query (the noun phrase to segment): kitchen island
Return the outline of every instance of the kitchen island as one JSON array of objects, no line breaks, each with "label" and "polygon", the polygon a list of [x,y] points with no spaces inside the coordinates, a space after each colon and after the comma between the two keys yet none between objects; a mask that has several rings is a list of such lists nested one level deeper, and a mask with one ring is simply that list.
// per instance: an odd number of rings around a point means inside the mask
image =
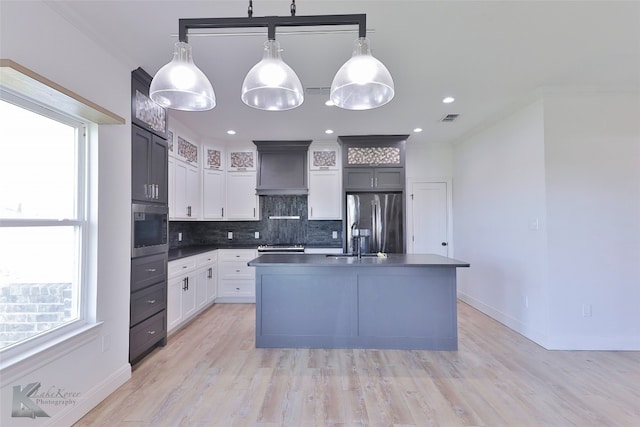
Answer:
[{"label": "kitchen island", "polygon": [[249,262],[250,266],[256,267],[256,347],[297,348],[349,348],[457,350],[456,268],[470,266],[466,262],[431,254],[390,254],[386,257],[366,256],[361,258],[337,255],[293,254],[261,256]]}]

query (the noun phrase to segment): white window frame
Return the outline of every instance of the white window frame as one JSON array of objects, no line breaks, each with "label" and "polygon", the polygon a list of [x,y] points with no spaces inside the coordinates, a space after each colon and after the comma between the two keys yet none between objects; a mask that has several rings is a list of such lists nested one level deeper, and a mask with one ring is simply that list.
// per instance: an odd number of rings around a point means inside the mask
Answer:
[{"label": "white window frame", "polygon": [[75,218],[69,219],[0,219],[0,227],[72,226],[76,228],[76,236],[78,240],[76,272],[78,299],[78,318],[0,350],[0,372],[3,378],[3,382],[8,381],[15,375],[33,370],[76,347],[83,345],[89,340],[97,338],[101,322],[96,322],[95,304],[89,300],[96,296],[95,265],[95,249],[90,247],[90,236],[95,235],[95,231],[91,229],[90,213],[92,181],[89,168],[91,154],[92,136],[97,133],[97,125],[38,102],[38,101],[0,87],[0,99],[25,109],[76,128],[76,191]]}]

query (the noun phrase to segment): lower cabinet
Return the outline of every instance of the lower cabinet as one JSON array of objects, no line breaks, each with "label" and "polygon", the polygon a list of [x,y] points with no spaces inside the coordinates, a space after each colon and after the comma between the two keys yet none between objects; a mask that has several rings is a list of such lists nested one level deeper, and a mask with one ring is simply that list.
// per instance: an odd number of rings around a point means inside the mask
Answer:
[{"label": "lower cabinet", "polygon": [[216,296],[217,255],[214,250],[206,253],[169,262],[168,271],[169,277],[167,295],[167,329],[169,333],[189,321],[198,313],[213,303]]},{"label": "lower cabinet", "polygon": [[257,250],[251,249],[222,249],[218,250],[219,264],[218,295],[217,302],[255,303],[255,268],[247,265],[248,262],[257,257]]},{"label": "lower cabinet", "polygon": [[130,329],[129,362],[134,363],[158,345],[162,346],[166,344],[167,322],[167,254],[162,254],[133,258],[131,262]]}]

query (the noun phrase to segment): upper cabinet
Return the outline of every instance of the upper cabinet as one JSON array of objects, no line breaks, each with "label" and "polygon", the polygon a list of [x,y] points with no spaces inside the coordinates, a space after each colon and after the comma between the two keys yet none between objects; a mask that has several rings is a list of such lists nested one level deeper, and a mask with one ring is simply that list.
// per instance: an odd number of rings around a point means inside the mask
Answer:
[{"label": "upper cabinet", "polygon": [[132,200],[142,202],[167,204],[168,198],[168,187],[167,168],[168,154],[167,141],[152,133],[136,126],[132,126]]},{"label": "upper cabinet", "polygon": [[405,146],[408,135],[373,135],[371,136],[341,136],[338,140],[342,143],[343,175],[343,187],[345,191],[404,191],[405,183]]},{"label": "upper cabinet", "polygon": [[153,78],[140,67],[132,72],[131,100],[132,122],[136,125],[165,139],[167,138],[168,126],[168,115],[167,110],[156,103],[149,98],[149,87]]},{"label": "upper cabinet", "polygon": [[370,135],[368,136],[341,136],[337,139],[342,143],[343,163],[345,167],[367,167],[374,166],[397,167],[404,167],[405,163],[405,146],[408,135]]},{"label": "upper cabinet", "polygon": [[235,148],[233,149],[229,149],[227,153],[227,171],[232,172],[238,172],[257,171],[257,157],[256,150],[252,148]]},{"label": "upper cabinet", "polygon": [[313,142],[309,147],[308,153],[309,175],[308,216],[308,220],[342,220],[342,189],[341,154],[338,142]]},{"label": "upper cabinet", "polygon": [[341,161],[340,156],[340,149],[338,144],[334,142],[313,142],[309,148],[309,171],[334,170],[340,170]]},{"label": "upper cabinet", "polygon": [[225,152],[221,147],[209,145],[203,145],[203,206],[202,215],[204,220],[221,220],[225,219],[226,192],[226,177],[224,167]]}]

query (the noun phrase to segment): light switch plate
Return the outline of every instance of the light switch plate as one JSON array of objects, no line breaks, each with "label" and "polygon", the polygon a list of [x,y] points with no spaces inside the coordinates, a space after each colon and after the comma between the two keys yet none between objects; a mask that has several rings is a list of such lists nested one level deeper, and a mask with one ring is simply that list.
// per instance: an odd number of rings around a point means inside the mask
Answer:
[{"label": "light switch plate", "polygon": [[337,231],[333,231],[332,233],[332,237],[333,239],[337,239],[338,237],[338,233]]},{"label": "light switch plate", "polygon": [[229,231],[227,235],[228,240],[229,239],[233,239],[233,232],[231,231]]},{"label": "light switch plate", "polygon": [[254,234],[254,238],[257,239],[261,238],[260,237],[260,234],[257,230]]}]

